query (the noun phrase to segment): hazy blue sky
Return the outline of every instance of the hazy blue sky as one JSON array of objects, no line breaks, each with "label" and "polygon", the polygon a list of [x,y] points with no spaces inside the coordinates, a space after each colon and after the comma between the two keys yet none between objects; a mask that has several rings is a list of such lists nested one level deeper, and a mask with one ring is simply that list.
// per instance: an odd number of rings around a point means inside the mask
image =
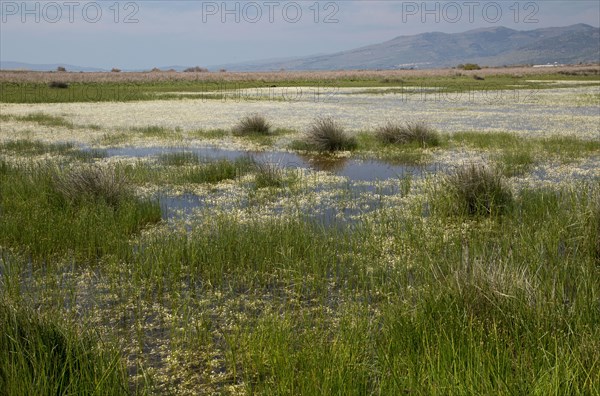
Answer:
[{"label": "hazy blue sky", "polygon": [[523,30],[583,23],[600,26],[600,2],[596,0],[584,1],[413,1],[180,1],[44,1],[0,0],[0,60],[34,63],[61,63],[108,68],[118,67],[127,69],[174,65],[197,65],[206,66],[260,59],[307,55],[344,50],[388,40],[400,35],[408,35],[431,31],[460,32],[481,27],[502,26]]}]

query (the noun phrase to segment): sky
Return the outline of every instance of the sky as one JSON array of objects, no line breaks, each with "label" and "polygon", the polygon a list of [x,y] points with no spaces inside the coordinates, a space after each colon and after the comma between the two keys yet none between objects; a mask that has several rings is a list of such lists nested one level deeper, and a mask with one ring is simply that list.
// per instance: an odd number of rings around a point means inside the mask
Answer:
[{"label": "sky", "polygon": [[519,30],[525,30],[582,23],[600,27],[600,1],[555,1],[551,0],[533,1],[345,1],[199,1],[195,0],[81,1],[70,0],[46,1],[0,0],[0,61],[15,61],[38,64],[58,63],[100,68],[143,69],[176,65],[213,67],[219,65],[258,60],[331,53],[386,41],[401,35],[410,35],[433,31],[451,33],[486,27],[503,26]]}]

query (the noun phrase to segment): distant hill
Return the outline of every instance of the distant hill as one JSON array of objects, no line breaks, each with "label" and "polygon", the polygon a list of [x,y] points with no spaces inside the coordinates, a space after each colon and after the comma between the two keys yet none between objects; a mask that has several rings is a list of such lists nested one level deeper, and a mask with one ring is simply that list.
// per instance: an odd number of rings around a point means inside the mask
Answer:
[{"label": "distant hill", "polygon": [[[520,31],[502,27],[484,28],[451,34],[435,32],[406,36],[400,36],[385,42],[331,54],[321,54],[312,56],[271,59],[240,63],[215,65],[208,68],[213,71],[224,69],[231,71],[323,70],[391,69],[416,68],[420,69],[450,67],[467,63],[476,63],[487,66],[538,64],[554,63],[565,64],[575,64],[581,62],[600,62],[600,29],[584,24],[577,24],[572,26],[545,28],[527,31]],[[0,61],[0,70],[15,70],[52,71],[63,65],[68,71],[80,72],[109,71],[104,69],[63,64],[34,64]],[[175,65],[159,67],[159,69],[182,71],[190,66]],[[143,69],[129,70],[124,68],[123,71],[143,71]],[[145,71],[154,68],[150,66]]]},{"label": "distant hill", "polygon": [[216,66],[229,70],[262,71],[281,70],[330,70],[421,68],[434,68],[455,66],[462,63],[477,63],[481,65],[493,66],[555,63],[570,64],[582,62],[600,62],[600,29],[583,24],[564,27],[545,28],[528,31],[520,31],[502,27],[482,28],[461,33],[449,34],[436,32],[407,36],[400,36],[388,41],[351,50],[329,54],[296,58],[279,61],[260,61]]},{"label": "distant hill", "polygon": [[33,64],[20,62],[8,61],[0,61],[0,70],[18,70],[41,71],[56,71],[59,66],[65,67],[67,71],[74,72],[98,72],[105,71],[107,70],[99,68],[91,67],[85,67],[67,64]]}]

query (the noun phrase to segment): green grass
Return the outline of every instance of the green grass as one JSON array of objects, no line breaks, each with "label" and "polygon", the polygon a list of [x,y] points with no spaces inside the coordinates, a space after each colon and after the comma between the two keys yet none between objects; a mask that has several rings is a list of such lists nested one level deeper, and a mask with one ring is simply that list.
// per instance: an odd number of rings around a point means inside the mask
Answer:
[{"label": "green grass", "polygon": [[134,127],[130,128],[130,132],[138,133],[147,138],[160,138],[173,137],[175,133],[179,133],[177,131],[173,131],[168,128],[161,126],[154,126],[150,126],[140,127]]},{"label": "green grass", "polygon": [[48,315],[42,315],[30,309],[18,307],[0,301],[0,326],[3,330],[0,334],[0,387],[3,395],[12,396],[31,394],[56,395],[74,394],[83,395],[101,394],[120,395],[129,394],[126,372],[119,351],[102,344],[92,332],[81,333],[73,326],[60,325]]},{"label": "green grass", "polygon": [[[427,394],[494,393],[597,393],[600,361],[597,324],[600,314],[589,301],[600,289],[591,248],[587,235],[590,206],[600,191],[581,188],[554,190],[525,190],[515,198],[515,209],[506,213],[501,222],[462,222],[447,218],[415,220],[404,210],[382,217],[384,228],[363,224],[350,233],[310,226],[302,221],[285,222],[274,220],[240,225],[235,218],[220,217],[212,227],[198,227],[189,234],[150,242],[134,267],[144,272],[144,278],[158,279],[164,291],[185,279],[193,283],[202,280],[234,300],[233,326],[217,325],[223,341],[216,349],[224,355],[227,383],[242,383],[246,391],[261,394],[399,394],[406,392]],[[391,242],[392,255],[400,259],[395,266],[387,266],[379,248],[382,236]],[[266,293],[269,297],[262,309],[260,297]]]},{"label": "green grass", "polygon": [[176,185],[214,183],[218,183],[225,180],[234,180],[250,172],[254,166],[254,161],[250,158],[243,158],[233,161],[225,159],[205,161],[192,153],[170,153],[160,156],[158,161],[161,166],[155,166],[141,161],[134,165],[119,165],[118,168],[123,170],[132,183],[139,185],[149,184],[166,185]]},{"label": "green grass", "polygon": [[[596,180],[508,190],[506,176],[529,171],[543,157],[565,161],[598,153],[598,143],[566,137],[526,138],[504,133],[459,133],[440,138],[438,149],[465,147],[490,154],[494,168],[465,167],[447,177],[432,177],[423,182],[406,178],[401,187],[402,202],[347,225],[326,226],[302,216],[264,217],[260,201],[238,212],[238,208],[201,209],[195,222],[161,222],[158,203],[135,197],[135,186],[178,186],[234,180],[249,174],[239,185],[248,201],[259,195],[275,196],[298,180],[271,164],[256,164],[252,159],[205,161],[193,153],[184,151],[160,155],[157,160],[103,167],[81,164],[74,145],[19,140],[2,143],[0,152],[23,155],[53,153],[68,156],[70,162],[16,165],[0,160],[0,389],[14,390],[12,394],[109,394],[240,393],[273,395],[372,394],[600,394],[600,314],[597,304],[600,288],[600,188]],[[431,153],[417,142],[399,146],[384,146],[371,132],[357,135],[357,154],[376,152],[398,157],[428,158]]]},{"label": "green grass", "polygon": [[452,134],[449,139],[454,145],[464,145],[480,149],[493,149],[505,147],[513,147],[518,146],[523,143],[524,139],[514,134],[506,132],[485,132],[468,131],[464,132],[457,132]]},{"label": "green grass", "polygon": [[157,202],[139,200],[129,191],[125,179],[121,179],[110,169],[85,168],[78,170],[62,170],[50,164],[25,167],[14,167],[6,165],[0,179],[0,209],[3,215],[0,219],[0,243],[4,246],[11,247],[31,256],[36,260],[49,260],[56,256],[68,255],[81,262],[95,262],[107,254],[127,254],[129,238],[148,224],[158,222],[162,216]]},{"label": "green grass", "polygon": [[[206,221],[187,230],[145,235],[135,241],[130,255],[108,256],[101,266],[111,304],[98,297],[98,310],[83,315],[98,315],[110,325],[107,329],[127,345],[127,355],[145,379],[130,377],[130,385],[142,393],[176,391],[223,393],[232,387],[248,393],[281,395],[362,394],[597,394],[600,375],[600,314],[595,303],[600,289],[595,246],[600,229],[596,208],[600,195],[597,183],[541,189],[525,189],[514,195],[512,209],[498,219],[422,215],[422,206],[431,198],[425,195],[408,206],[379,214],[377,222],[362,222],[349,229],[323,227],[302,218],[240,221],[236,216],[206,212]],[[78,283],[68,284],[66,289],[52,289],[56,299],[42,303],[59,308]],[[30,276],[50,287],[59,274],[50,269]],[[15,281],[3,255],[3,285]],[[11,288],[13,294],[36,295],[37,291]],[[4,180],[15,171],[2,164],[0,172]],[[19,368],[9,361],[7,370]]]},{"label": "green grass", "polygon": [[[567,81],[598,81],[598,75],[567,75],[551,73],[544,75],[529,75],[517,76],[505,74],[486,76],[484,81],[476,81],[470,75],[403,77],[403,79],[374,77],[341,77],[323,81],[318,75],[313,79],[292,79],[286,78],[281,81],[242,80],[238,81],[176,81],[118,82],[72,82],[67,89],[52,89],[45,83],[27,82],[29,83],[0,82],[0,102],[11,103],[51,103],[74,102],[102,102],[106,101],[121,102],[145,100],[199,99],[208,100],[223,100],[229,97],[224,91],[242,92],[247,89],[260,88],[268,88],[273,85],[292,87],[313,87],[320,90],[327,88],[334,89],[349,87],[397,87],[398,92],[406,93],[404,87],[441,88],[440,94],[486,90],[499,90],[510,91],[522,89],[533,90],[553,88],[553,84],[545,84],[543,80],[550,81],[556,80]],[[173,95],[168,92],[187,92],[193,95]],[[565,84],[565,88],[571,85]],[[534,80],[542,82],[528,81]]]},{"label": "green grass", "polygon": [[12,115],[4,116],[2,120],[8,120],[12,119],[17,121],[26,122],[31,122],[35,123],[39,125],[53,127],[64,127],[69,129],[73,129],[74,127],[73,123],[69,121],[65,118],[60,116],[55,116],[39,112],[33,113],[22,116],[16,115]]},{"label": "green grass", "polygon": [[159,162],[164,165],[171,166],[199,165],[200,161],[200,157],[196,153],[190,152],[174,152],[172,153],[167,153],[159,155]]},{"label": "green grass", "polygon": [[512,208],[513,200],[513,195],[502,174],[498,171],[487,166],[479,164],[468,164],[457,168],[446,176],[439,189],[433,192],[437,210],[441,213],[463,216],[496,216],[504,214]]},{"label": "green grass", "polygon": [[72,143],[45,143],[37,140],[21,139],[16,140],[10,140],[0,144],[0,152],[11,152],[15,154],[23,156],[34,155],[52,154],[65,156],[69,158],[86,162],[91,162],[96,159],[104,158],[108,155],[104,150],[96,149],[79,149]]},{"label": "green grass", "polygon": [[376,138],[383,144],[390,144],[401,145],[415,143],[422,147],[435,146],[440,146],[440,138],[438,132],[423,122],[409,122],[401,124],[389,122],[377,129],[375,133]]},{"label": "green grass", "polygon": [[254,180],[256,188],[265,188],[270,187],[281,188],[292,185],[298,180],[297,175],[290,171],[287,171],[276,164],[255,162],[254,169],[255,167],[255,178]]},{"label": "green grass", "polygon": [[230,133],[227,131],[222,129],[204,130],[196,130],[188,132],[188,136],[193,138],[204,139],[221,139],[227,137]]},{"label": "green grass", "polygon": [[568,163],[600,153],[600,142],[593,140],[588,140],[570,136],[522,137],[515,134],[504,132],[470,132],[458,132],[446,137],[443,146],[448,147],[466,147],[491,152],[492,156],[506,175],[521,175],[527,172],[535,165],[543,161],[559,161],[563,163]]}]

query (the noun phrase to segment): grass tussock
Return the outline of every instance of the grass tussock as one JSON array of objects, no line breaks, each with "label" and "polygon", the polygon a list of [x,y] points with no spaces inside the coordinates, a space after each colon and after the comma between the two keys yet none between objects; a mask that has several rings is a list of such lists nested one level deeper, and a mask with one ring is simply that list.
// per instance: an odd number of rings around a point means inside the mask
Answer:
[{"label": "grass tussock", "polygon": [[254,179],[256,188],[266,188],[270,187],[281,188],[291,184],[297,179],[284,169],[276,164],[263,162],[255,162],[254,169],[255,167],[255,175]]},{"label": "grass tussock", "polygon": [[376,130],[376,138],[382,143],[387,144],[408,144],[415,143],[422,147],[440,146],[440,140],[439,133],[434,129],[423,122],[407,122],[404,124],[395,123],[391,121]]},{"label": "grass tussock", "polygon": [[67,172],[56,173],[54,179],[54,187],[56,191],[71,203],[75,204],[85,200],[103,201],[107,204],[116,208],[133,196],[128,180],[123,173],[114,168],[110,168],[97,166],[86,166]]},{"label": "grass tussock", "polygon": [[492,216],[504,214],[511,208],[513,201],[513,195],[502,174],[497,170],[481,164],[469,164],[460,167],[446,177],[443,183],[441,200],[445,202],[446,209],[454,214],[472,216]]},{"label": "grass tussock", "polygon": [[119,351],[100,343],[98,339],[89,333],[80,334],[76,329],[60,325],[53,321],[29,309],[15,307],[4,302],[0,302],[0,370],[0,387],[3,395],[11,396],[24,395],[64,395],[69,394],[87,395],[96,394],[125,395],[129,393],[125,368],[122,363]]},{"label": "grass tussock", "polygon": [[304,142],[306,146],[320,152],[328,152],[354,150],[357,146],[356,138],[347,135],[343,127],[331,117],[318,117],[311,124],[305,136]]},{"label": "grass tussock", "polygon": [[242,118],[236,126],[232,129],[232,133],[237,136],[254,135],[267,135],[271,134],[272,126],[270,122],[263,115],[259,114],[251,114]]}]

